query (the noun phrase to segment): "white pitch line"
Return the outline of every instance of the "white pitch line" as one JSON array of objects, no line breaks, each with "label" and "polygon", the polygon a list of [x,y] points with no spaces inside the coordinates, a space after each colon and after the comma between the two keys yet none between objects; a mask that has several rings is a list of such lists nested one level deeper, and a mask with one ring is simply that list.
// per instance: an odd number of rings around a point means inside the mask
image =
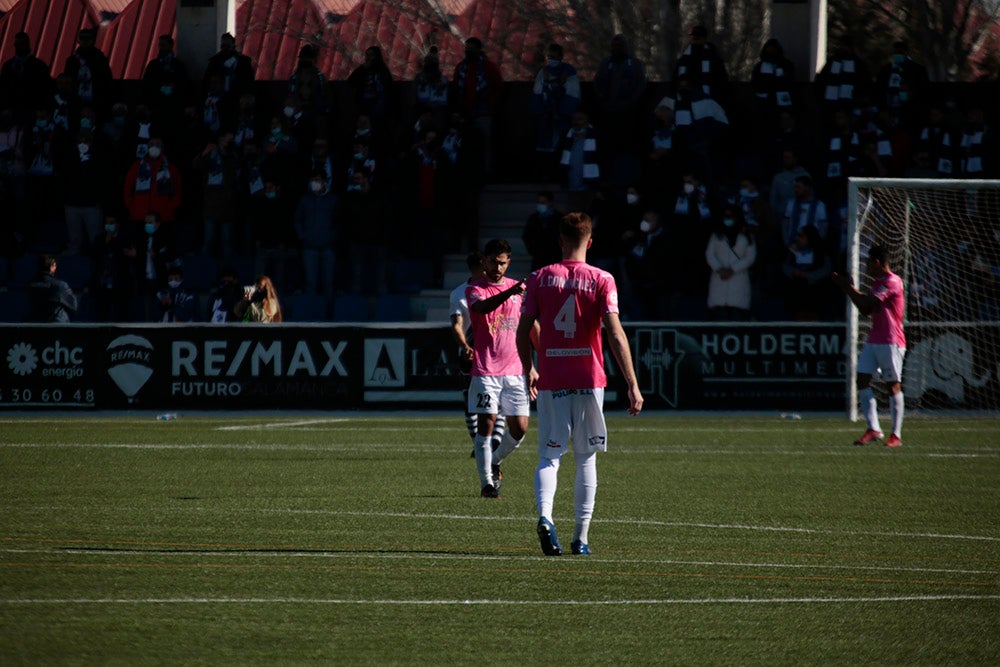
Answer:
[{"label": "white pitch line", "polygon": [[[96,557],[101,556],[140,556],[181,558],[185,557],[244,558],[248,559],[263,558],[366,560],[382,560],[501,561],[510,562],[514,556],[509,554],[497,555],[450,553],[339,552],[335,551],[269,551],[265,550],[217,551],[170,550],[164,549],[81,549],[68,547],[63,549],[0,549],[0,553],[31,555],[51,555]],[[646,565],[674,565],[700,567],[774,569],[864,571],[940,574],[997,575],[998,571],[943,568],[930,568],[895,566],[875,566],[809,563],[800,564],[788,563],[717,561],[643,558],[602,558],[593,556],[586,559],[587,563]],[[519,554],[518,559],[551,561],[551,557]]]},{"label": "white pitch line", "polygon": [[918,595],[912,596],[860,597],[744,598],[698,598],[692,599],[672,598],[590,600],[513,600],[491,599],[429,599],[421,600],[375,599],[299,598],[288,597],[262,598],[115,598],[26,598],[0,599],[0,605],[88,605],[197,604],[287,604],[310,605],[395,606],[461,606],[472,605],[509,606],[621,606],[644,605],[706,605],[717,604],[740,605],[793,604],[855,604],[859,603],[985,601],[1000,600],[1000,595]]},{"label": "white pitch line", "polygon": [[285,421],[256,424],[224,426],[214,427],[214,430],[223,431],[266,430],[290,428],[296,428],[302,426],[313,426],[323,424],[334,424],[352,421],[346,418],[334,418],[330,419],[316,419],[296,421]]}]

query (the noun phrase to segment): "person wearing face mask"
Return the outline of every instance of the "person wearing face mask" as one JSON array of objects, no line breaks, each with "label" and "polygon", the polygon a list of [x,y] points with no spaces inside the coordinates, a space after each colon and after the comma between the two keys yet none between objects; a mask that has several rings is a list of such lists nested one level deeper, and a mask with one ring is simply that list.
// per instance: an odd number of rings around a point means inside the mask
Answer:
[{"label": "person wearing face mask", "polygon": [[670,273],[666,268],[671,260],[670,238],[661,223],[660,215],[656,211],[648,210],[643,214],[638,231],[626,232],[625,237],[628,248],[625,254],[624,265],[629,287],[631,293],[626,301],[633,310],[630,314],[633,319],[645,321],[658,321],[665,320],[669,313],[669,304],[671,292]]},{"label": "person wearing face mask", "polygon": [[376,126],[383,127],[389,118],[395,118],[397,113],[392,74],[385,61],[380,47],[373,45],[365,50],[363,63],[353,70],[346,81],[354,89],[357,112],[369,115]]},{"label": "person wearing face mask", "polygon": [[711,318],[716,321],[746,321],[750,320],[751,296],[750,268],[755,264],[757,248],[752,235],[747,229],[740,208],[735,205],[727,205],[724,209],[705,250],[705,258],[712,272],[709,280],[707,304]]},{"label": "person wearing face mask", "polygon": [[554,194],[550,191],[539,191],[537,196],[535,209],[528,218],[522,233],[522,239],[531,258],[531,269],[535,270],[561,260],[561,250],[559,246],[559,222],[564,214],[554,207]]},{"label": "person wearing face mask", "polygon": [[296,235],[300,244],[305,281],[304,290],[306,294],[322,294],[331,304],[334,296],[335,270],[335,245],[339,238],[340,218],[340,203],[338,195],[331,190],[326,171],[316,170],[309,179],[309,191],[300,198],[294,216],[294,226]]},{"label": "person wearing face mask", "polygon": [[492,118],[503,88],[503,79],[499,67],[484,54],[482,41],[476,37],[469,37],[464,44],[464,57],[455,68],[452,78],[452,95],[453,107],[457,108],[480,136],[483,148],[482,157],[482,166],[488,176],[492,167]]},{"label": "person wearing face mask", "polygon": [[433,126],[439,131],[443,131],[447,123],[449,81],[447,75],[441,70],[439,49],[433,45],[423,60],[421,71],[417,73],[414,82],[414,92],[415,98],[413,106],[414,117],[418,118],[428,112],[432,114]]},{"label": "person wearing face mask", "polygon": [[237,190],[239,174],[239,158],[233,147],[233,133],[228,130],[222,130],[214,142],[210,142],[194,160],[193,167],[200,177],[203,188],[202,217],[202,241],[201,254],[228,260],[235,252],[235,213],[237,202]]},{"label": "person wearing face mask", "polygon": [[538,164],[542,167],[539,180],[550,181],[554,178],[554,166],[552,157],[555,153],[561,139],[569,129],[573,114],[580,108],[581,100],[580,83],[576,68],[563,61],[564,49],[560,44],[552,43],[547,47],[547,63],[538,71],[533,85],[532,110],[536,115],[537,121],[536,149]]},{"label": "person wearing face mask", "polygon": [[28,125],[31,121],[34,108],[48,100],[52,92],[53,82],[48,64],[32,54],[29,34],[20,31],[14,37],[14,55],[0,67],[0,99],[11,105],[16,120],[19,125]]},{"label": "person wearing face mask", "polygon": [[63,71],[70,79],[73,91],[81,101],[103,105],[107,103],[108,95],[113,84],[113,76],[107,56],[96,45],[97,28],[86,28],[79,31],[77,50],[66,59]]},{"label": "person wearing face mask", "polygon": [[172,266],[167,271],[166,287],[156,294],[160,311],[160,322],[193,322],[197,300],[195,296],[183,287],[183,272],[180,266]]},{"label": "person wearing face mask", "polygon": [[123,200],[131,221],[142,221],[149,212],[156,213],[166,226],[172,228],[175,220],[175,212],[182,202],[181,175],[177,167],[171,163],[165,154],[163,139],[151,136],[148,150],[145,156],[135,160],[126,175],[123,186]]},{"label": "person wearing face mask", "polygon": [[126,227],[121,224],[116,216],[109,215],[104,218],[103,230],[98,239],[95,272],[95,308],[98,322],[123,322],[130,321],[129,302],[136,293],[137,285],[135,261],[137,253],[133,238]]},{"label": "person wearing face mask", "polygon": [[926,95],[929,79],[927,68],[910,57],[908,44],[904,41],[898,41],[893,44],[893,50],[888,62],[879,69],[876,79],[877,100],[880,107],[890,112],[900,125],[908,131],[914,131],[922,120],[926,110]]},{"label": "person wearing face mask", "polygon": [[141,90],[144,101],[156,110],[167,106],[175,111],[180,109],[181,103],[188,95],[189,82],[186,64],[175,56],[173,37],[167,33],[158,37],[157,57],[151,60],[146,66],[143,73]]},{"label": "person wearing face mask", "polygon": [[169,269],[176,260],[176,253],[173,246],[171,231],[165,227],[159,213],[150,211],[142,219],[140,230],[136,235],[136,250],[134,260],[134,268],[137,279],[138,289],[144,308],[144,322],[157,321],[160,314],[157,293],[166,281]]},{"label": "person wearing face mask", "polygon": [[103,211],[110,198],[108,183],[109,165],[94,142],[93,133],[88,130],[81,130],[77,135],[77,142],[65,153],[58,170],[63,182],[64,194],[64,214],[67,231],[67,241],[66,254],[75,255],[85,251],[89,253],[94,250],[95,242],[102,229],[104,217]]}]

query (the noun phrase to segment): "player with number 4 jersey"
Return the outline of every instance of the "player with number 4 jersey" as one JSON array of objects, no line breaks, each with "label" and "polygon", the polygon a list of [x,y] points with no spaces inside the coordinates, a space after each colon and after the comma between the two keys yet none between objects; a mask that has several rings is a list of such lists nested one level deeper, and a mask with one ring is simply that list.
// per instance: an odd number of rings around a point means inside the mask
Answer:
[{"label": "player with number 4 jersey", "polygon": [[[589,555],[588,533],[597,489],[596,452],[606,450],[607,430],[603,412],[603,399],[607,379],[603,363],[602,324],[606,327],[611,351],[624,377],[628,392],[628,412],[633,415],[640,413],[643,401],[632,362],[631,351],[619,319],[617,289],[612,274],[586,263],[586,251],[591,246],[592,223],[587,214],[570,213],[559,223],[563,261],[539,269],[528,278],[517,338],[518,353],[529,382],[529,390],[537,390],[539,461],[535,479],[536,500],[539,516],[537,531],[545,555],[561,555],[562,549],[557,537],[552,515],[560,461],[572,443],[576,472],[574,491],[575,530],[571,548],[574,555]],[[532,354],[530,332],[538,325],[538,362],[536,370]]]}]

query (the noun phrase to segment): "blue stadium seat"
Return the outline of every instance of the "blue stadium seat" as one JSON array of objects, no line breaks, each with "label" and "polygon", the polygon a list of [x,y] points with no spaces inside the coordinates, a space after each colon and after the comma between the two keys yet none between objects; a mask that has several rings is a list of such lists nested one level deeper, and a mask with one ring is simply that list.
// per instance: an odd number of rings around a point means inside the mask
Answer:
[{"label": "blue stadium seat", "polygon": [[367,297],[355,294],[345,294],[335,298],[333,313],[333,320],[337,322],[368,322],[370,318],[369,315],[369,301]]},{"label": "blue stadium seat", "polygon": [[57,263],[56,276],[66,282],[75,291],[80,291],[90,285],[94,272],[94,262],[91,257],[84,255],[68,255],[56,258]]},{"label": "blue stadium seat", "polygon": [[12,289],[0,293],[0,322],[7,323],[23,323],[27,317],[28,313],[28,298],[27,293],[19,289]]},{"label": "blue stadium seat", "polygon": [[430,259],[400,259],[394,263],[390,288],[391,292],[399,294],[415,294],[426,288],[430,287],[433,276],[433,265]]},{"label": "blue stadium seat", "polygon": [[285,321],[296,322],[323,322],[329,320],[329,305],[325,296],[320,294],[296,294],[281,299]]},{"label": "blue stadium seat", "polygon": [[376,304],[374,321],[379,322],[408,322],[412,320],[410,304],[410,296],[403,294],[389,294],[378,297]]},{"label": "blue stadium seat", "polygon": [[182,267],[185,287],[192,292],[203,292],[212,289],[219,280],[220,264],[214,257],[197,255],[183,258]]}]

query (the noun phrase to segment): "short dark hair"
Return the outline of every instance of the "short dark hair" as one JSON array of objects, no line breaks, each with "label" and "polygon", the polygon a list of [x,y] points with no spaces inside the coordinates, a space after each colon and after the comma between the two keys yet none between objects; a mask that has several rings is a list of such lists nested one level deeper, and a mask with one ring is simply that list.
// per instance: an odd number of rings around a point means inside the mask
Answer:
[{"label": "short dark hair", "polygon": [[484,249],[484,255],[488,257],[494,257],[502,254],[506,254],[510,255],[512,252],[512,247],[507,240],[500,238],[496,238],[488,241]]},{"label": "short dark hair", "polygon": [[564,216],[560,221],[559,228],[560,234],[568,240],[578,242],[591,235],[592,231],[592,220],[586,213],[578,212],[572,212]]},{"label": "short dark hair", "polygon": [[876,245],[871,248],[868,253],[869,259],[877,261],[882,264],[886,264],[888,257],[888,249],[883,245]]},{"label": "short dark hair", "polygon": [[57,262],[56,258],[51,255],[45,254],[40,256],[39,255],[38,266],[38,272],[43,275],[50,273]]},{"label": "short dark hair", "polygon": [[468,267],[471,272],[482,268],[484,257],[484,253],[479,250],[474,250],[468,254],[466,261]]}]

